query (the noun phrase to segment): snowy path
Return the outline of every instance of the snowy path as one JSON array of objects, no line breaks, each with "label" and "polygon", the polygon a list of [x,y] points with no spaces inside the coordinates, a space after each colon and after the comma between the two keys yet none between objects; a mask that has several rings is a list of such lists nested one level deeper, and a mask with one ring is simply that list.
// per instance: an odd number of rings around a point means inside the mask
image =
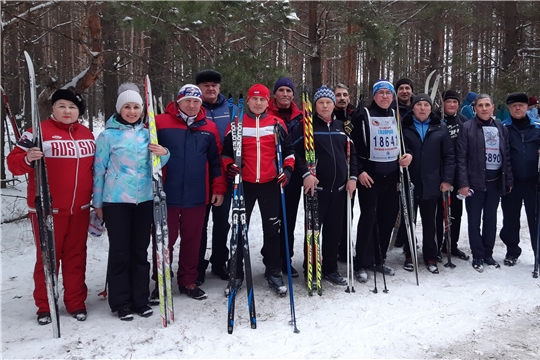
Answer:
[{"label": "snowy path", "polygon": [[[538,358],[540,351],[540,280],[531,277],[533,255],[527,234],[523,231],[523,254],[515,267],[487,268],[481,275],[472,269],[470,262],[454,259],[457,267],[452,270],[439,266],[440,275],[430,274],[422,265],[419,272],[420,286],[416,286],[413,274],[402,270],[403,256],[400,248],[389,252],[387,264],[396,268],[396,276],[387,278],[389,293],[384,295],[381,274],[377,277],[379,294],[373,294],[373,273],[366,284],[356,284],[356,294],[346,294],[343,288],[324,281],[324,296],[309,297],[301,279],[294,279],[295,297],[299,334],[294,334],[289,324],[289,297],[279,298],[269,290],[263,277],[263,267],[260,254],[261,240],[259,212],[253,214],[250,235],[258,327],[255,331],[250,329],[244,287],[237,298],[235,330],[233,336],[226,333],[226,298],[222,295],[226,283],[209,273],[203,288],[210,297],[204,301],[196,301],[180,295],[174,286],[176,323],[163,330],[157,313],[146,320],[137,316],[133,322],[121,322],[110,312],[107,302],[97,296],[104,286],[108,243],[106,236],[88,239],[87,283],[89,288],[87,304],[89,315],[86,322],[78,322],[66,313],[64,305],[60,302],[62,339],[53,339],[51,327],[37,325],[32,295],[35,252],[28,220],[2,225],[1,255],[2,263],[1,315],[2,329],[2,358],[260,358],[458,358],[465,359],[488,358],[504,359],[511,358],[527,359]],[[21,206],[11,205],[10,198],[2,196],[2,217],[6,219]],[[295,248],[294,266],[301,271],[302,244],[298,241]],[[502,264],[505,252],[502,242],[497,239],[494,258]],[[465,227],[461,233],[461,247],[469,253]],[[20,194],[20,189],[7,189],[2,195]],[[297,239],[302,237],[302,225],[299,221],[296,230]],[[341,272],[345,274],[345,264],[340,263]],[[523,214],[522,227],[527,226]],[[499,210],[499,231],[501,215]]]}]

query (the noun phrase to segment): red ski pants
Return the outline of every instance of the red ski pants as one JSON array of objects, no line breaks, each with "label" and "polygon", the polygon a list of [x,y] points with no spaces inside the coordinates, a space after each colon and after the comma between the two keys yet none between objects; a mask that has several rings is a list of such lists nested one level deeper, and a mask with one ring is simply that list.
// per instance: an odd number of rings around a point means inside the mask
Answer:
[{"label": "red ski pants", "polygon": [[[89,208],[73,215],[53,215],[56,258],[56,268],[58,273],[61,263],[64,292],[64,302],[68,312],[72,313],[78,310],[86,310],[85,301],[87,297],[87,287],[85,283],[87,233],[89,222]],[[36,242],[36,262],[34,272],[34,278],[35,288],[33,294],[36,306],[38,307],[37,313],[49,311],[49,305],[47,297],[46,286],[41,253],[39,231],[37,217],[36,213],[29,213]]]}]

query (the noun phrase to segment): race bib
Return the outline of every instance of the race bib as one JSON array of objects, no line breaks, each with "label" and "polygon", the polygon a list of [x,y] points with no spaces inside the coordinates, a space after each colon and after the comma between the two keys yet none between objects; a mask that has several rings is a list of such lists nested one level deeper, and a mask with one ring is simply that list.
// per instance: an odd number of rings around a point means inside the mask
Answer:
[{"label": "race bib", "polygon": [[502,165],[502,157],[500,151],[500,139],[499,135],[498,128],[493,126],[485,126],[482,127],[484,134],[485,146],[486,170],[499,170]]},{"label": "race bib", "polygon": [[368,115],[370,130],[370,156],[369,160],[376,162],[389,162],[397,160],[399,155],[399,139],[396,120],[394,117],[371,117],[365,109]]}]

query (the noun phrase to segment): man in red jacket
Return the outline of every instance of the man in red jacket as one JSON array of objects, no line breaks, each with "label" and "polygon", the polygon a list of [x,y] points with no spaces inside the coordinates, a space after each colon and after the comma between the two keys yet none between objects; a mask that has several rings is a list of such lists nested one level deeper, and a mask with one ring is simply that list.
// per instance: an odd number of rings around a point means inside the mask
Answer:
[{"label": "man in red jacket", "polygon": [[89,211],[92,192],[92,168],[95,149],[94,136],[90,130],[78,122],[79,115],[85,112],[86,105],[84,99],[70,90],[61,89],[54,93],[52,99],[53,116],[41,122],[43,149],[34,146],[32,129],[24,132],[17,145],[7,157],[8,169],[15,175],[29,174],[27,193],[27,202],[36,244],[36,262],[34,270],[34,299],[37,307],[38,323],[42,326],[52,322],[47,295],[40,245],[39,228],[34,202],[36,195],[33,161],[41,159],[44,155],[46,160],[49,185],[53,209],[54,233],[57,268],[58,270],[61,261],[64,292],[64,301],[67,311],[79,321],[84,321],[86,317],[85,301],[87,296],[87,287],[85,283],[86,257],[86,244],[89,221]]},{"label": "man in red jacket", "polygon": [[[222,171],[221,158],[222,146],[216,124],[206,118],[206,111],[202,106],[201,91],[196,85],[187,84],[181,88],[175,101],[168,104],[165,113],[155,117],[159,144],[167,148],[171,155],[169,160],[163,169],[164,189],[167,195],[167,209],[169,233],[169,250],[172,262],[174,244],[180,234],[181,240],[178,266],[177,281],[180,292],[198,300],[207,298],[206,293],[195,284],[198,274],[199,252],[207,204],[221,206],[226,188],[226,177]],[[150,296],[155,299],[159,296],[156,288]],[[154,245],[154,255],[153,268],[155,273],[156,266]],[[154,273],[152,278],[156,280],[158,276]]]}]

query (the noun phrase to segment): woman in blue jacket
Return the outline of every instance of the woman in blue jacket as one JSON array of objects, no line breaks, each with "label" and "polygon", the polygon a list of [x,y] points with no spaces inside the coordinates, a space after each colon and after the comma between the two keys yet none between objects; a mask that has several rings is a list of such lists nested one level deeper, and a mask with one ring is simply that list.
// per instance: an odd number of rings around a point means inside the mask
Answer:
[{"label": "woman in blue jacket", "polygon": [[96,141],[96,156],[94,162],[93,205],[98,216],[105,221],[109,239],[109,253],[107,275],[109,294],[109,304],[112,312],[118,312],[118,317],[126,322],[133,319],[133,311],[144,317],[152,316],[153,310],[148,306],[149,290],[149,274],[150,266],[147,260],[147,251],[150,241],[151,226],[153,218],[153,195],[151,173],[151,159],[150,152],[161,156],[161,163],[165,164],[169,157],[168,149],[156,144],[149,144],[149,132],[142,121],[143,101],[135,84],[123,84],[119,88],[115,114],[107,121],[105,130],[101,133]]}]

